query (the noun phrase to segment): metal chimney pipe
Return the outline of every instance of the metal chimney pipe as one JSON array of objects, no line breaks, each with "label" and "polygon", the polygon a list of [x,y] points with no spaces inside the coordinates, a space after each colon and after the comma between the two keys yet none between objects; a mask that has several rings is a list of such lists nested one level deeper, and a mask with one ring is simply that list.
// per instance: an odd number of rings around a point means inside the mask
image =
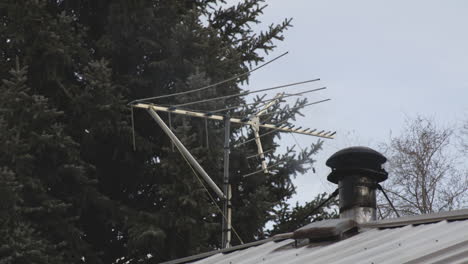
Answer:
[{"label": "metal chimney pipe", "polygon": [[338,185],[339,191],[339,196],[340,218],[347,218],[352,219],[359,223],[364,223],[372,220],[376,220],[376,192],[377,184],[388,178],[388,173],[382,168],[382,164],[387,160],[382,154],[372,149],[365,147],[350,147],[339,151],[334,154],[326,161],[326,165],[330,167],[333,171],[327,176],[327,180]]}]

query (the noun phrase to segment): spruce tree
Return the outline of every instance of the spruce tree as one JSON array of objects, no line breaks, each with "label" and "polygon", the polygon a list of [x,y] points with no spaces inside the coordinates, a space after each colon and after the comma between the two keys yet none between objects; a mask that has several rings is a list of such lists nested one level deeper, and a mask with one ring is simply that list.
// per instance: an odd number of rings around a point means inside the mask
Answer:
[{"label": "spruce tree", "polygon": [[[154,1],[65,0],[61,1],[31,0],[20,1],[6,0],[0,5],[1,35],[5,41],[0,43],[1,52],[0,75],[4,81],[0,97],[1,115],[1,147],[5,150],[1,156],[2,181],[11,182],[8,193],[14,193],[5,208],[25,207],[13,215],[24,227],[22,232],[32,240],[25,247],[37,247],[42,257],[64,262],[111,263],[117,260],[134,263],[148,260],[158,262],[214,249],[220,247],[221,215],[181,155],[172,149],[170,141],[145,111],[134,111],[136,150],[133,149],[131,113],[127,104],[135,99],[185,91],[223,80],[247,71],[250,67],[263,61],[263,54],[274,50],[274,40],[282,40],[282,34],[290,25],[289,19],[257,35],[250,27],[257,22],[264,9],[262,0],[248,0],[231,7],[221,6],[222,1],[210,0],[199,1],[193,0]],[[264,227],[278,207],[294,194],[292,179],[295,174],[306,172],[322,142],[318,142],[310,148],[299,151],[293,149],[283,154],[272,152],[267,157],[271,164],[282,162],[270,175],[259,174],[245,179],[241,175],[260,169],[260,163],[245,158],[257,152],[255,143],[233,148],[230,171],[233,186],[234,226],[245,243],[265,236]],[[221,186],[223,127],[221,123],[208,122],[208,143],[206,139],[205,121],[178,116],[171,116],[173,130],[217,183]],[[236,80],[202,92],[155,101],[160,104],[170,105],[241,92],[240,84],[248,81],[248,75]],[[293,107],[273,106],[274,114],[267,117],[269,122],[292,122],[306,100],[301,100]],[[222,101],[216,101],[192,107],[202,111],[234,106],[244,103],[244,98],[236,97]],[[230,136],[233,145],[252,137],[244,128],[234,125]],[[265,149],[276,149],[280,134],[276,132],[262,138]],[[246,116],[257,111],[255,105],[230,111],[231,116]],[[15,65],[16,59],[28,68]]]},{"label": "spruce tree", "polygon": [[21,198],[21,193],[24,191],[21,182],[12,171],[5,167],[0,170],[0,197],[1,201],[0,210],[0,263],[4,264],[37,263],[63,263],[64,259],[61,253],[57,249],[59,248],[48,240],[43,238],[42,232],[33,226],[36,223],[32,223],[26,219],[31,208],[25,206]]},{"label": "spruce tree", "polygon": [[62,113],[48,105],[48,101],[44,96],[33,94],[27,83],[27,67],[20,67],[19,60],[16,60],[16,68],[10,71],[11,78],[3,80],[0,92],[1,129],[2,129],[0,144],[3,150],[0,156],[2,167],[2,185],[5,190],[3,194],[7,196],[5,200],[6,206],[2,211],[3,232],[6,232],[4,247],[5,253],[3,261],[14,263],[49,263],[78,262],[79,258],[88,254],[86,246],[81,240],[81,231],[75,226],[74,219],[78,209],[72,205],[74,199],[82,199],[84,192],[80,191],[80,186],[88,184],[86,177],[86,166],[80,162],[77,144],[68,136],[64,132],[63,127],[58,121]]}]

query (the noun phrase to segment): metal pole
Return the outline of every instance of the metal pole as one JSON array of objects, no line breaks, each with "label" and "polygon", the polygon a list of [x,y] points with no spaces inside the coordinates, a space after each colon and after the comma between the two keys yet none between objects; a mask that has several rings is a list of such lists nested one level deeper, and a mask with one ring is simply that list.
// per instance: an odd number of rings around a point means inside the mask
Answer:
[{"label": "metal pole", "polygon": [[224,200],[223,207],[223,213],[224,215],[222,225],[223,230],[222,235],[222,248],[229,248],[231,243],[231,190],[229,182],[229,165],[230,143],[230,120],[229,116],[225,116],[224,119],[224,166],[223,189],[224,193],[227,199]]},{"label": "metal pole", "polygon": [[158,114],[151,108],[147,108],[148,113],[152,116],[154,120],[158,123],[165,133],[169,136],[172,141],[193,166],[199,173],[212,189],[216,193],[220,199],[225,200],[226,196],[223,193],[206,172],[191,154],[185,147],[177,137],[164,122]]},{"label": "metal pole", "polygon": [[226,246],[227,248],[231,247],[231,238],[232,220],[232,206],[231,201],[232,195],[231,184],[228,184],[228,191],[227,195],[228,199],[226,200],[228,201],[227,206],[227,232],[226,237],[227,235],[227,241]]}]

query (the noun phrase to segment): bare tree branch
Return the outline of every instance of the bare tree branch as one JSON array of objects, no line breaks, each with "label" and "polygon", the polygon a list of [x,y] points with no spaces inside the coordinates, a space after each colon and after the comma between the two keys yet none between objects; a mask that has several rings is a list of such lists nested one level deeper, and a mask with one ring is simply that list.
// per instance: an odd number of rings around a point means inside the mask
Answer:
[{"label": "bare tree branch", "polygon": [[[457,163],[457,156],[453,152],[456,147],[450,144],[454,135],[454,128],[439,128],[432,119],[418,117],[412,120],[408,120],[405,128],[401,136],[390,138],[390,142],[382,146],[388,159],[387,170],[389,174],[389,180],[384,183],[384,187],[400,212],[404,215],[409,215],[419,213],[428,213],[454,209],[461,206],[466,206],[468,193],[468,186],[467,173],[463,171]],[[381,199],[382,218],[392,215],[391,209]],[[466,135],[468,140],[468,121],[466,127]],[[468,151],[468,142],[465,147]]]}]

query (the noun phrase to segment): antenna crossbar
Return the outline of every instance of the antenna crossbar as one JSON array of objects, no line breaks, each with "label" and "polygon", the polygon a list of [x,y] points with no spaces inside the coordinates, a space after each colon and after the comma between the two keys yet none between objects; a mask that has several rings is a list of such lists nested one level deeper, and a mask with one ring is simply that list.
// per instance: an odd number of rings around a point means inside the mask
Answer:
[{"label": "antenna crossbar", "polygon": [[316,79],[315,79],[304,81],[293,83],[266,88],[258,90],[241,92],[241,93],[232,94],[224,96],[211,98],[207,99],[180,104],[174,105],[174,107],[178,107],[191,105],[209,102],[218,100],[222,100],[236,97],[245,96],[256,93],[285,88],[308,83],[317,81],[321,80],[318,78]]},{"label": "antenna crossbar", "polygon": [[242,76],[246,76],[252,73],[257,70],[262,68],[284,56],[288,54],[290,52],[286,52],[282,54],[263,64],[253,69],[243,73],[236,75],[232,77],[207,86],[187,91],[170,94],[162,95],[153,97],[143,98],[132,101],[132,103],[136,102],[140,102],[157,99],[172,97],[202,91],[228,82],[236,80]]},{"label": "antenna crossbar", "polygon": [[[209,119],[214,120],[223,121],[224,116],[220,115],[212,115],[204,113],[197,112],[178,109],[170,109],[169,107],[165,107],[152,104],[136,103],[133,107],[145,109],[151,109],[155,111],[169,112],[170,113],[183,115]],[[278,127],[274,124],[266,124],[260,123],[259,126],[260,127],[268,129],[274,129],[278,131],[294,133],[308,135],[313,136],[330,139],[334,139],[334,136],[330,134],[321,134],[325,131],[321,131],[321,133],[313,132],[317,130],[302,129],[283,127]],[[254,121],[249,120],[244,121],[238,118],[229,118],[230,122],[242,125],[254,125]]]},{"label": "antenna crossbar", "polygon": [[267,153],[272,152],[276,149],[269,149],[271,150],[267,150],[260,154],[250,155],[252,156],[247,156],[246,159],[249,159],[257,157],[262,154],[266,154]]},{"label": "antenna crossbar", "polygon": [[269,99],[255,102],[239,105],[226,108],[209,111],[211,113],[217,113],[231,110],[236,109],[242,106],[254,105],[260,103],[264,103],[262,106],[267,104],[273,101],[275,101],[279,99],[281,99],[281,100],[286,98],[298,96],[302,96],[305,94],[306,94],[317,91],[326,89],[326,87],[322,87],[320,88],[314,89],[292,94],[286,94],[284,93],[281,97],[277,98]]},{"label": "antenna crossbar", "polygon": [[[261,170],[254,171],[254,172],[243,175],[242,176],[243,178],[247,177],[260,173],[264,172],[264,171],[263,167]],[[272,165],[266,167],[267,170],[282,164],[286,162],[283,161],[279,161],[281,162],[278,162]]]},{"label": "antenna crossbar", "polygon": [[267,116],[282,113],[287,111],[285,110],[290,110],[288,111],[299,109],[304,107],[321,103],[332,100],[330,99],[323,99],[325,100],[321,100],[309,103],[302,105],[301,105],[287,109],[284,110],[259,114],[262,116]]}]

